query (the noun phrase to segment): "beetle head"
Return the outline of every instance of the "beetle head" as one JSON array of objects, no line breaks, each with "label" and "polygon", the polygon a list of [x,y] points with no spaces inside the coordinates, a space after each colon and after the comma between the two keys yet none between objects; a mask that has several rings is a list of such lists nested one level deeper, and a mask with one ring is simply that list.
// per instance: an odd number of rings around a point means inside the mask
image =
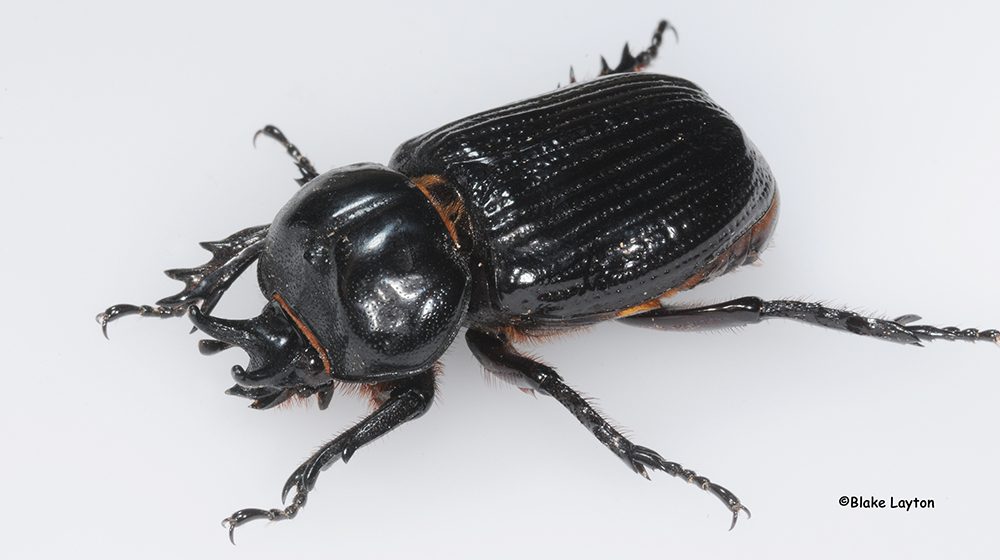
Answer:
[{"label": "beetle head", "polygon": [[[225,344],[222,348],[234,345],[246,350],[250,358],[247,370],[236,364],[231,373],[238,384],[227,393],[254,399],[253,408],[270,408],[294,396],[305,397],[319,392],[321,408],[325,408],[331,396],[332,384],[319,353],[310,345],[305,333],[297,326],[294,319],[283,307],[280,299],[272,298],[257,317],[245,320],[230,320],[211,316],[194,306],[190,307],[189,316],[197,328]],[[204,353],[210,353],[217,347],[203,340],[202,349]]]},{"label": "beetle head", "polygon": [[215,318],[193,308],[190,316],[199,329],[227,344],[239,346],[250,354],[249,368],[233,367],[233,375],[238,384],[229,393],[256,399],[255,406],[276,404],[292,396],[319,393],[322,406],[334,381],[366,383],[387,381],[410,376],[429,369],[453,341],[464,317],[469,298],[470,273],[442,219],[427,197],[407,177],[376,164],[359,164],[326,172],[303,187],[281,210],[271,225],[258,266],[258,283],[268,301],[259,317],[241,321]]}]

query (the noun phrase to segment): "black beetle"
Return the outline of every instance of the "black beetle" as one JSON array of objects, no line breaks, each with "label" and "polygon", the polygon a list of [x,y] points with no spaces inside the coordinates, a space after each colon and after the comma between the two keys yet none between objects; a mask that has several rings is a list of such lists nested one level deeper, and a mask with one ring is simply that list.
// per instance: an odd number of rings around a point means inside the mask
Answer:
[{"label": "black beetle", "polygon": [[[152,306],[116,305],[97,316],[105,333],[108,322],[126,314],[172,317],[188,314],[196,327],[213,338],[199,345],[206,355],[238,345],[249,353],[249,367],[233,366],[230,394],[252,399],[251,408],[267,409],[295,397],[317,396],[320,408],[327,408],[337,386],[358,386],[371,398],[375,411],[316,452],[292,474],[282,490],[282,501],[294,486],[292,503],[283,509],[242,509],[225,520],[232,540],[234,528],[252,519],[292,519],[302,507],[322,470],[401,424],[424,414],[433,400],[437,362],[463,327],[469,348],[487,370],[520,387],[554,397],[627,465],[646,478],[648,467],[681,477],[720,498],[732,513],[732,529],[741,511],[750,512],[731,491],[623,437],[550,367],[519,353],[512,344],[609,320],[666,330],[728,328],[779,316],[909,345],[935,339],[1000,341],[1000,331],[909,325],[919,317],[909,315],[888,321],[803,301],[766,301],[752,296],[700,307],[665,305],[663,299],[756,260],[775,227],[779,206],[775,181],[765,161],[737,124],[697,86],[679,78],[637,73],[655,57],[664,32],[674,29],[662,21],[649,48],[632,57],[627,46],[614,70],[604,62],[599,78],[568,87],[457,121],[401,144],[387,166],[360,163],[321,174],[275,126],[257,132],[283,143],[302,173],[301,188],[269,225],[247,228],[219,242],[201,244],[214,255],[203,267],[166,271],[170,277],[186,282],[185,290]],[[259,317],[228,321],[210,314],[227,288],[258,258],[258,284],[268,301]]]}]

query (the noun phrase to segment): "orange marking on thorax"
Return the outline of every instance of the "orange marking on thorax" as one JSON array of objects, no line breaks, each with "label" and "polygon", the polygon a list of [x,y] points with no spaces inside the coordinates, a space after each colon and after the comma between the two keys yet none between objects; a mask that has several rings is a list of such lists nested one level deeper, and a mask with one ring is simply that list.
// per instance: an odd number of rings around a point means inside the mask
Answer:
[{"label": "orange marking on thorax", "polygon": [[281,307],[292,320],[300,331],[307,339],[310,344],[318,353],[324,366],[326,373],[332,376],[332,371],[328,355],[316,337],[309,328],[291,309],[284,300],[277,292],[271,296],[278,302]]},{"label": "orange marking on thorax", "polygon": [[410,179],[431,202],[439,214],[449,233],[459,250],[469,249],[471,238],[471,223],[465,208],[464,201],[459,193],[451,187],[441,175],[424,175]]}]

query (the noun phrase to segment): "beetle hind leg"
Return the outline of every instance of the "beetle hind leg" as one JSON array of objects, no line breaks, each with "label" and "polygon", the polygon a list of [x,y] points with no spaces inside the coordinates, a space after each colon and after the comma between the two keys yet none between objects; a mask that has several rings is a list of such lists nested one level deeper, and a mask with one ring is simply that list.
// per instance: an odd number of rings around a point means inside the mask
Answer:
[{"label": "beetle hind leg", "polygon": [[1000,330],[960,329],[956,327],[941,327],[909,324],[921,318],[915,315],[905,315],[892,320],[873,318],[849,311],[828,307],[818,303],[792,300],[780,300],[766,301],[757,297],[749,296],[711,305],[694,307],[666,306],[621,317],[618,321],[629,325],[666,330],[707,330],[729,328],[758,323],[766,319],[779,318],[791,319],[819,326],[898,343],[921,346],[921,342],[937,340],[990,341],[1000,344]]},{"label": "beetle hind leg", "polygon": [[628,44],[625,45],[618,66],[613,69],[609,66],[603,56],[601,58],[601,69],[599,76],[640,71],[647,67],[658,54],[658,50],[662,42],[663,34],[668,30],[673,31],[676,40],[678,37],[676,29],[666,20],[661,20],[658,25],[654,33],[649,47],[637,54],[633,56],[630,51]]},{"label": "beetle hind leg", "polygon": [[523,381],[526,386],[544,395],[551,396],[570,411],[596,438],[637,473],[648,479],[647,468],[659,470],[692,483],[709,492],[721,500],[734,516],[730,528],[734,527],[741,511],[745,511],[749,519],[750,512],[731,491],[692,471],[684,468],[680,464],[668,461],[651,449],[636,445],[618,431],[583,397],[565,384],[553,368],[520,354],[503,334],[470,329],[466,333],[466,340],[474,355],[486,369],[502,378]]},{"label": "beetle hind leg", "polygon": [[305,506],[309,492],[314,488],[320,473],[338,460],[348,462],[356,450],[387,433],[405,422],[418,418],[428,410],[435,393],[436,366],[418,375],[386,383],[382,393],[388,397],[373,413],[319,449],[290,476],[282,489],[282,502],[284,503],[289,492],[295,487],[295,493],[290,504],[282,509],[265,509],[250,508],[239,510],[223,521],[223,526],[228,528],[230,540],[234,543],[234,532],[237,527],[256,519],[275,521],[295,518],[300,509]]}]

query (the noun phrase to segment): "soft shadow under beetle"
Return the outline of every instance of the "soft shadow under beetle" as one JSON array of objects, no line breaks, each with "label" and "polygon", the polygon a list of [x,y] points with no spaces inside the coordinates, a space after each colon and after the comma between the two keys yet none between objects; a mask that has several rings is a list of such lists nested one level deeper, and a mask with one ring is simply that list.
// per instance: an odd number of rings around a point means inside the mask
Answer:
[{"label": "soft shadow under beetle", "polygon": [[[394,428],[425,413],[433,399],[438,360],[463,328],[466,342],[485,369],[519,386],[555,398],[634,471],[647,477],[646,468],[664,471],[700,486],[724,502],[735,524],[744,506],[731,491],[623,437],[551,368],[518,352],[513,343],[610,320],[666,330],[734,327],[772,318],[788,318],[895,342],[917,345],[929,339],[1000,341],[1000,331],[912,326],[915,315],[885,321],[802,301],[766,301],[753,296],[701,307],[664,304],[663,299],[756,260],[776,225],[778,198],[775,181],[764,159],[729,115],[695,85],[682,79],[638,72],[654,58],[669,24],[658,26],[649,48],[633,57],[627,47],[615,70],[604,64],[599,77],[542,95],[462,119],[401,144],[387,166],[360,163],[320,174],[274,126],[258,132],[282,143],[298,164],[302,186],[270,225],[247,228],[220,242],[202,244],[214,257],[202,267],[166,271],[187,286],[153,306],[115,305],[97,317],[103,328],[120,315],[189,316],[198,329],[214,338],[200,342],[204,354],[237,346],[249,353],[249,366],[231,369],[236,383],[227,393],[253,400],[252,408],[268,409],[294,397],[317,396],[320,408],[327,408],[336,387],[350,384],[370,396],[375,412],[324,446],[294,472],[283,487],[282,500],[294,488],[292,503],[283,509],[241,509],[225,520],[230,532],[250,519],[291,519],[303,507],[322,470]],[[259,287],[268,300],[259,317],[229,321],[210,314],[224,292],[256,259]]]}]

